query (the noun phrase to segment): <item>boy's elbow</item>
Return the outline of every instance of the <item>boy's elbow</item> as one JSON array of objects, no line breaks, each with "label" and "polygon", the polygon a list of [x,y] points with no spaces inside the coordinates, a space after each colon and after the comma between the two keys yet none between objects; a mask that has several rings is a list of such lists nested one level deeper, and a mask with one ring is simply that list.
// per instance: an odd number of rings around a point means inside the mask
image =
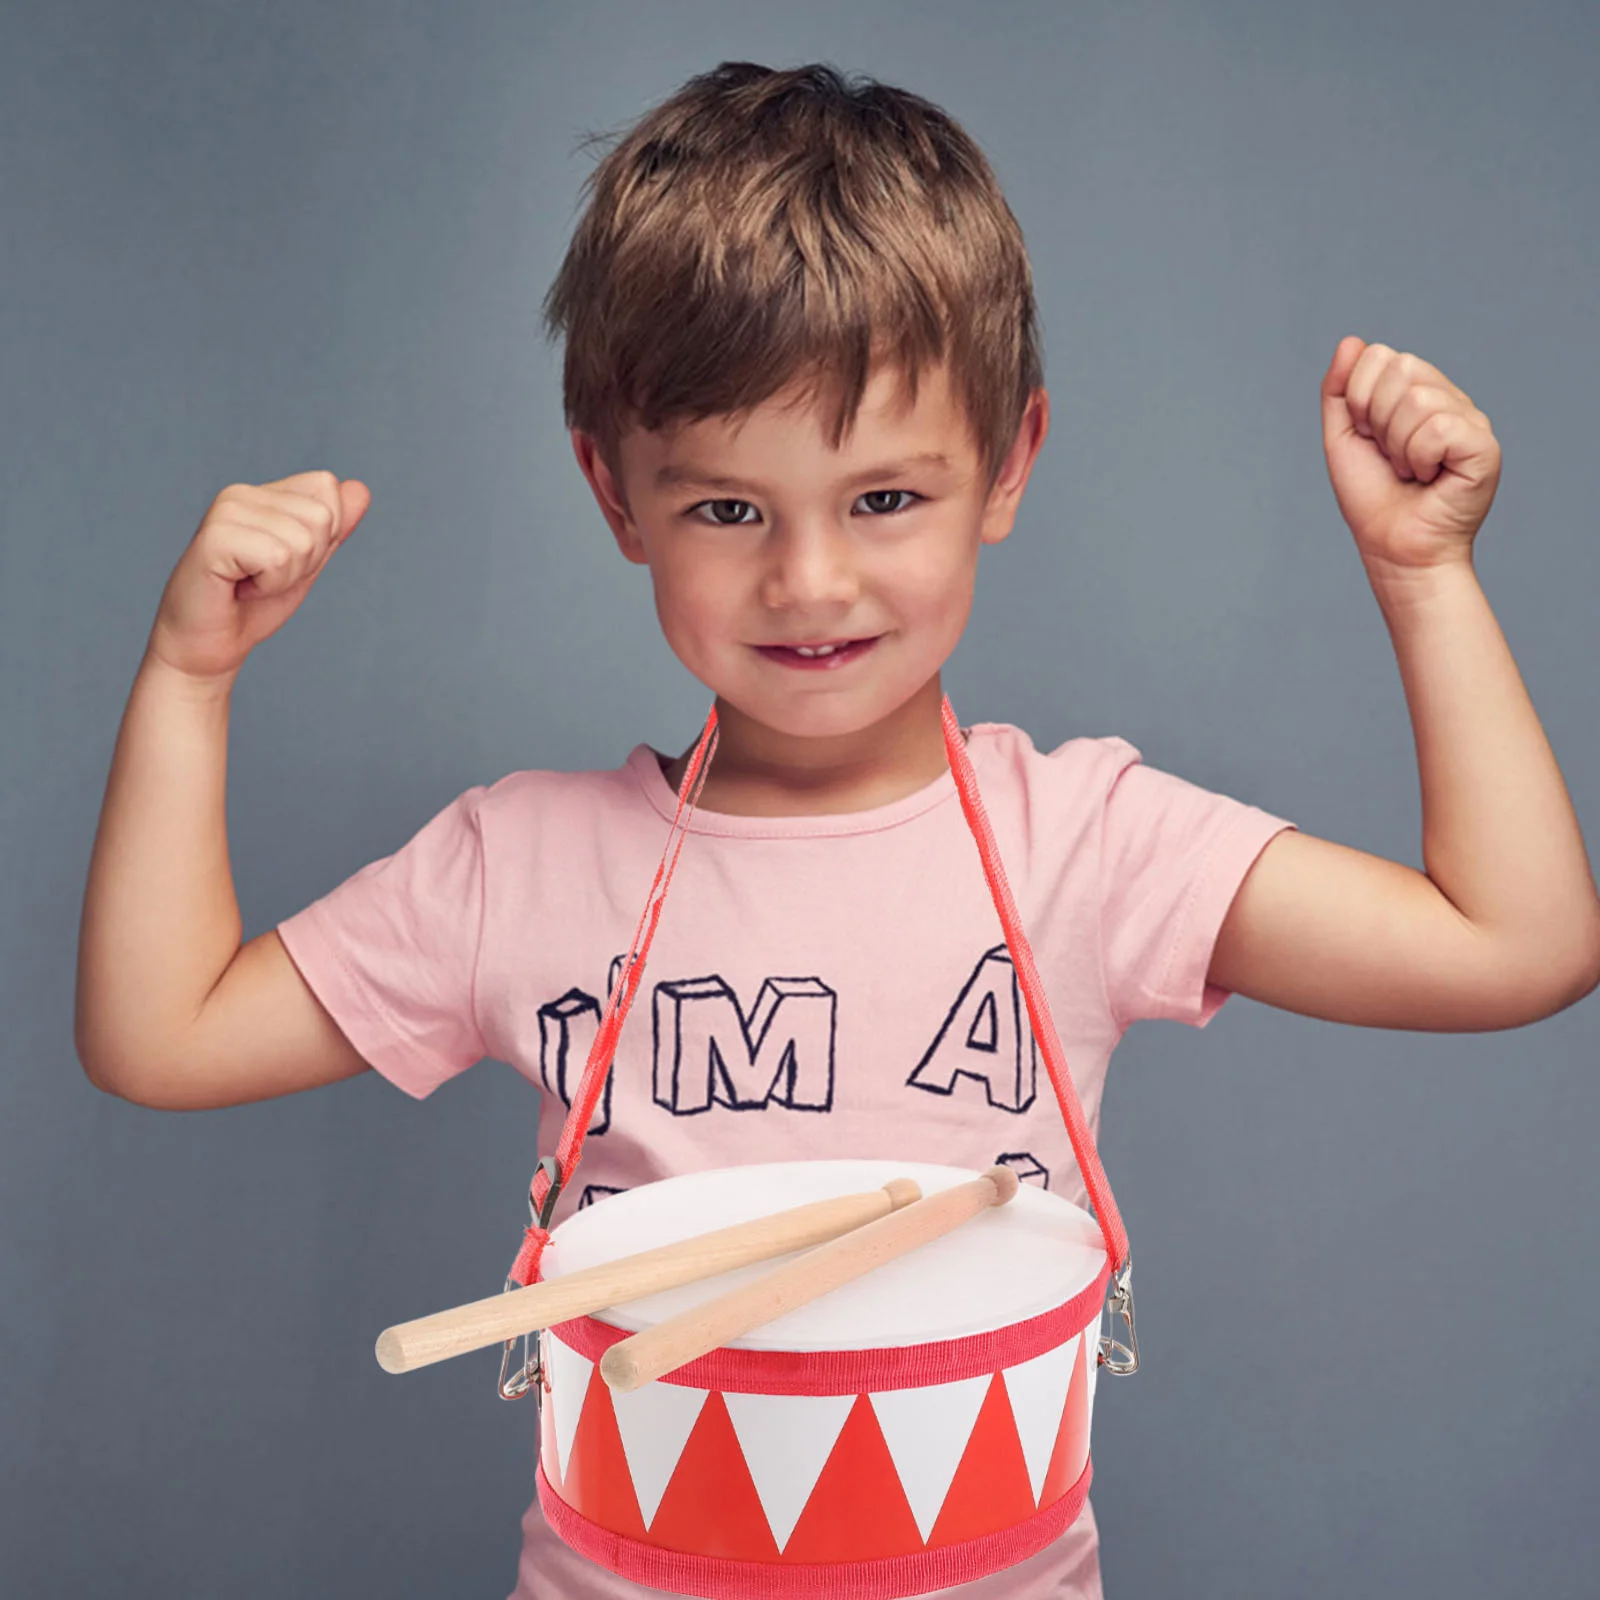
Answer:
[{"label": "boy's elbow", "polygon": [[87,1036],[80,1027],[74,1041],[79,1062],[90,1084],[102,1092],[136,1105],[159,1109],[164,1105],[160,1090],[160,1076],[145,1069],[125,1052],[107,1048]]},{"label": "boy's elbow", "polygon": [[98,1047],[84,1021],[80,996],[79,1008],[74,1027],[74,1050],[80,1065],[89,1082],[96,1088],[116,1095],[115,1074],[106,1053]]},{"label": "boy's elbow", "polygon": [[77,1042],[76,1051],[79,1062],[90,1084],[102,1092],[135,1103],[140,1103],[134,1084],[125,1064],[102,1052],[87,1048],[81,1039]]},{"label": "boy's elbow", "polygon": [[103,1092],[145,1109],[162,1110],[195,1110],[199,1104],[176,1088],[174,1078],[159,1074],[134,1072],[125,1067],[108,1069],[104,1063],[94,1066],[83,1060],[84,1068],[91,1084]]},{"label": "boy's elbow", "polygon": [[1587,921],[1585,935],[1579,942],[1580,954],[1575,963],[1571,996],[1566,1003],[1570,1005],[1584,998],[1600,986],[1600,897],[1591,901],[1591,913]]},{"label": "boy's elbow", "polygon": [[1539,1020],[1569,1008],[1585,998],[1600,985],[1600,961],[1596,961],[1574,976],[1568,983],[1557,990],[1552,1003],[1545,1005],[1534,1020]]},{"label": "boy's elbow", "polygon": [[1529,1013],[1521,1020],[1525,1023],[1544,1019],[1576,1004],[1600,987],[1600,919],[1592,931],[1561,959],[1546,959],[1537,973],[1529,972],[1517,987]]},{"label": "boy's elbow", "polygon": [[1593,934],[1590,939],[1586,959],[1579,972],[1575,991],[1569,1004],[1582,999],[1600,987],[1600,917],[1597,917]]}]

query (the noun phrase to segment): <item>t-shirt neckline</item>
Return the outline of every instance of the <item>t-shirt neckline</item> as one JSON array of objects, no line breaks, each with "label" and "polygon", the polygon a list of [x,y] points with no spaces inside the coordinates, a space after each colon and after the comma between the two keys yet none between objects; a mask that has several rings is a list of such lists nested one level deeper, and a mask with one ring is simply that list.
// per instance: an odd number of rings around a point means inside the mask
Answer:
[{"label": "t-shirt neckline", "polygon": [[[689,824],[688,832],[746,838],[788,838],[860,835],[898,826],[956,797],[954,776],[948,766],[938,777],[912,793],[884,805],[859,811],[789,816],[755,816],[705,811],[697,808]],[[662,770],[658,754],[646,743],[635,746],[625,764],[653,808],[670,823],[677,812],[678,797]],[[966,729],[970,741],[977,727]]]}]

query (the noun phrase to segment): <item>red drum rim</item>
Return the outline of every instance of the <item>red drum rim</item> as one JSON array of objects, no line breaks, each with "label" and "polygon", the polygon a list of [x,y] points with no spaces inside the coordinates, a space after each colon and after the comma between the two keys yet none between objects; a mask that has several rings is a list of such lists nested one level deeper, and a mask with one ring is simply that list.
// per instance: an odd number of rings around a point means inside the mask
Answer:
[{"label": "red drum rim", "polygon": [[[794,1395],[843,1395],[921,1387],[993,1373],[1051,1351],[1098,1321],[1111,1271],[1108,1258],[1093,1282],[1057,1308],[997,1329],[945,1340],[857,1350],[793,1351],[721,1347],[655,1381],[710,1391]],[[597,1364],[609,1348],[634,1333],[587,1315],[554,1325],[548,1331],[575,1353]]]},{"label": "red drum rim", "polygon": [[1092,1481],[1092,1455],[1072,1488],[1031,1518],[975,1539],[901,1555],[835,1563],[759,1562],[700,1555],[653,1545],[604,1528],[572,1509],[549,1483],[541,1461],[536,1472],[537,1494],[545,1517],[560,1539],[580,1554],[630,1580],[671,1593],[715,1597],[719,1600],[890,1600],[968,1582],[1012,1566],[1041,1551],[1059,1537],[1081,1512]]}]

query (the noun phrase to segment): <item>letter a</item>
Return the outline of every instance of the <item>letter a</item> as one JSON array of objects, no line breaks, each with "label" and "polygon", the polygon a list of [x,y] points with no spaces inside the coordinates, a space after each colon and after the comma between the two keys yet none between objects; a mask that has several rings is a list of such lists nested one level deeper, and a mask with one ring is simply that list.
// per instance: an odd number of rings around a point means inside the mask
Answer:
[{"label": "letter a", "polygon": [[1037,1054],[1021,992],[1007,948],[1002,944],[984,953],[920,1062],[907,1081],[908,1085],[943,1095],[952,1095],[957,1077],[967,1077],[983,1083],[989,1105],[1019,1113],[1031,1106],[1036,1094]]}]

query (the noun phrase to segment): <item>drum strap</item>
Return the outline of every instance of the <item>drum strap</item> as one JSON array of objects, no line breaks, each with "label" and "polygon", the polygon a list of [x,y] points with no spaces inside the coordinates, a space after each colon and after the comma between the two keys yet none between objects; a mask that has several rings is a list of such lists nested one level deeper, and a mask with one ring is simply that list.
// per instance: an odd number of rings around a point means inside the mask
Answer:
[{"label": "drum strap", "polygon": [[[610,1066],[620,1029],[639,986],[670,881],[717,742],[717,713],[713,706],[683,776],[673,823],[630,949],[617,974],[554,1154],[540,1162],[530,1187],[531,1221],[507,1282],[525,1286],[535,1280],[557,1197],[572,1177]],[[947,697],[941,702],[944,738],[963,813],[973,835],[1028,1012],[1034,1038],[1038,1043],[1105,1241],[1113,1275],[1126,1289],[1129,1242],[1068,1069],[1040,978],[1010,890],[961,732]]]},{"label": "drum strap", "polygon": [[1104,1238],[1113,1274],[1123,1275],[1129,1253],[1128,1238],[1069,1072],[1029,941],[1021,924],[961,733],[947,696],[941,704],[946,747],[964,813],[976,844],[1025,1002],[1033,1034],[1040,1049]]},{"label": "drum strap", "polygon": [[683,775],[672,826],[628,954],[620,966],[553,1156],[540,1162],[530,1186],[531,1221],[507,1280],[523,1287],[535,1280],[540,1257],[549,1237],[549,1227],[556,1199],[574,1172],[614,1054],[617,1039],[643,975],[648,951],[661,915],[666,893],[718,740],[717,713],[713,705]]}]

